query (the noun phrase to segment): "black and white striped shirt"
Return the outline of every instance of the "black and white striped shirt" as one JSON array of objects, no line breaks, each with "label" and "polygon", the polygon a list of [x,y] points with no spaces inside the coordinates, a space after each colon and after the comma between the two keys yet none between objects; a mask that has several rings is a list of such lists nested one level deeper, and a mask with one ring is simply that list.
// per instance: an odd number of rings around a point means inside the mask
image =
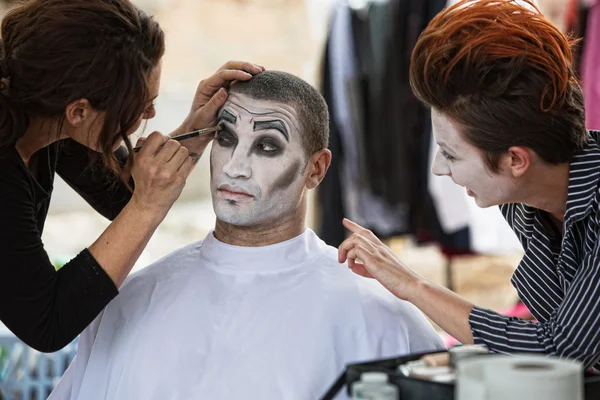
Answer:
[{"label": "black and white striped shirt", "polygon": [[522,243],[525,253],[512,278],[512,282],[523,302],[539,322],[528,321],[502,316],[490,310],[475,307],[470,315],[469,320],[475,343],[487,345],[491,351],[501,353],[534,352],[576,359],[584,363],[586,367],[594,366],[600,358],[600,244],[598,238],[600,227],[600,132],[591,130],[588,146],[571,160],[566,211],[562,229],[563,235],[558,227],[551,223],[546,212],[523,204],[507,204],[500,207],[504,216]]}]

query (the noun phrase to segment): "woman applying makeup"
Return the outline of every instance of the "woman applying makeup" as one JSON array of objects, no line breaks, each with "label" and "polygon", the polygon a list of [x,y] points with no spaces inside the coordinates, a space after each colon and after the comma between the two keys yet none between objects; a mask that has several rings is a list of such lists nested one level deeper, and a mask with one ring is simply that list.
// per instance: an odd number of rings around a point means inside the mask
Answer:
[{"label": "woman applying makeup", "polygon": [[369,231],[349,221],[343,223],[353,233],[339,248],[340,261],[348,260],[353,272],[377,279],[396,296],[412,303],[450,334],[465,344],[485,344],[495,353],[532,352],[577,359],[587,367],[596,365],[600,356],[600,192],[600,133],[586,130],[582,91],[572,65],[571,41],[537,12],[531,1],[483,1],[463,2],[439,13],[422,34],[413,52],[410,73],[413,92],[431,108],[433,132],[440,149],[431,167],[435,174],[449,177],[462,186],[480,207],[499,206],[505,218],[523,245],[525,253],[512,279],[519,296],[539,322],[509,318],[476,306],[445,288],[425,280],[403,263]]},{"label": "woman applying makeup", "polygon": [[[139,152],[133,153],[129,137],[143,121],[155,117],[154,101],[159,91],[162,58],[165,48],[164,35],[158,23],[126,0],[33,0],[12,10],[2,21],[2,42],[0,112],[0,277],[0,320],[25,343],[41,351],[56,351],[74,339],[118,293],[118,289],[183,188],[194,163],[187,149],[178,142],[157,132],[150,134]],[[59,175],[97,211],[112,222],[96,241],[56,272],[40,240],[52,192],[55,173]],[[234,80],[246,80],[263,69],[248,63],[231,62],[199,85],[188,116],[171,136],[214,125],[217,112],[227,99],[226,85]],[[204,147],[212,140],[211,136],[204,139]],[[69,230],[64,237],[78,234]]]}]

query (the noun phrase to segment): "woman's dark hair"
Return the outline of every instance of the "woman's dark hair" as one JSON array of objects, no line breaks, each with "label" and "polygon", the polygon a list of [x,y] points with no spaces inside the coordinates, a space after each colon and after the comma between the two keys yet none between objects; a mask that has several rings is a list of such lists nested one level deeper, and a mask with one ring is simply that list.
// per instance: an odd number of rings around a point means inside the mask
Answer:
[{"label": "woman's dark hair", "polygon": [[129,159],[123,171],[113,153],[114,144],[122,138],[131,154],[131,144],[125,133],[136,124],[149,102],[148,81],[151,72],[159,63],[165,51],[164,35],[158,23],[127,0],[32,0],[10,11],[2,21],[1,32],[4,63],[9,73],[9,86],[6,94],[0,96],[0,151],[14,144],[25,133],[31,117],[57,117],[60,122],[59,127],[64,122],[66,105],[74,101],[85,97],[95,109],[106,111],[106,119],[97,142],[107,166],[115,172],[127,176],[132,165]]},{"label": "woman's dark hair", "polygon": [[583,94],[572,65],[573,58],[571,48],[574,43],[540,14],[530,0],[525,0],[529,6],[506,0],[482,0],[474,2],[462,2],[439,13],[420,36],[412,55],[410,70],[410,82],[414,93],[424,102],[457,123],[466,140],[485,152],[487,167],[493,172],[498,172],[498,158],[512,146],[526,146],[536,152],[545,162],[556,164],[570,161],[575,153],[586,145],[588,135],[585,125]]}]

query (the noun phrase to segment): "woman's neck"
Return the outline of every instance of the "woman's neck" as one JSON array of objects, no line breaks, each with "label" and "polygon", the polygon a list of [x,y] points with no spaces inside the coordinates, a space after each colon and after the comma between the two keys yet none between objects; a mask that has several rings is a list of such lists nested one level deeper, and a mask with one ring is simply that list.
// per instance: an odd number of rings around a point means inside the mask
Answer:
[{"label": "woman's neck", "polygon": [[523,203],[547,212],[558,221],[563,222],[566,209],[568,194],[570,163],[564,163],[556,165],[545,165],[543,169],[536,171],[529,180],[530,184],[527,193],[526,199]]},{"label": "woman's neck", "polygon": [[38,151],[61,139],[68,137],[68,136],[58,131],[58,124],[55,120],[43,118],[32,118],[24,135],[18,139],[15,146],[24,163],[29,166],[31,157]]}]

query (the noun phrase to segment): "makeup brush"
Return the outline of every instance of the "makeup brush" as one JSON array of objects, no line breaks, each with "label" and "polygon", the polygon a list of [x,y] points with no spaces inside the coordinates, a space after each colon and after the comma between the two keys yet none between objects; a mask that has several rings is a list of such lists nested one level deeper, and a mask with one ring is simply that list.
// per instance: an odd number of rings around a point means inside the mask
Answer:
[{"label": "makeup brush", "polygon": [[[177,141],[181,141],[204,135],[211,133],[220,131],[222,129],[221,125],[216,125],[216,126],[200,129],[195,130],[187,133],[180,134],[170,138]],[[133,152],[138,152],[143,146],[138,146],[133,148]]]}]

